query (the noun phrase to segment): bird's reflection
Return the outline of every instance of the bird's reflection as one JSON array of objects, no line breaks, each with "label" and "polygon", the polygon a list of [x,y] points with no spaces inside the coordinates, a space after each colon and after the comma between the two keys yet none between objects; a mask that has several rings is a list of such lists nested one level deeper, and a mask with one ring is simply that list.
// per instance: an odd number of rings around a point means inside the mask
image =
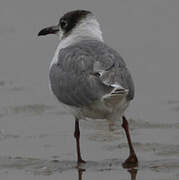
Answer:
[{"label": "bird's reflection", "polygon": [[137,169],[129,169],[128,172],[130,173],[131,179],[132,180],[136,180],[137,173]]},{"label": "bird's reflection", "polygon": [[78,168],[77,167],[78,173],[78,180],[83,180],[83,178],[82,177],[85,170],[86,169]]},{"label": "bird's reflection", "polygon": [[[126,170],[129,172],[130,176],[130,180],[136,180],[137,173],[137,169],[134,168]],[[86,180],[84,179],[83,179],[83,175],[86,170],[87,169],[82,168],[84,169],[80,168],[77,168],[78,174],[78,180]]]}]

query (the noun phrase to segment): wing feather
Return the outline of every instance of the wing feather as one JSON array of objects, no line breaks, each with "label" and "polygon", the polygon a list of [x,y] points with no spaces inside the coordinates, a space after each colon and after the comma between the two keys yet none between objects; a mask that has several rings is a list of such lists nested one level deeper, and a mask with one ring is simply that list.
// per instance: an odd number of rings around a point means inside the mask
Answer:
[{"label": "wing feather", "polygon": [[[78,107],[91,104],[95,101],[100,99],[105,95],[111,92],[114,88],[111,84],[118,84],[128,90],[130,95],[129,98],[132,99],[134,90],[132,80],[130,74],[127,69],[124,62],[121,58],[119,54],[115,51],[111,49],[101,42],[92,40],[94,41],[85,41],[66,48],[61,50],[59,54],[58,63],[51,66],[49,77],[52,91],[60,101],[66,104]],[[130,94],[130,90],[133,92]]]}]

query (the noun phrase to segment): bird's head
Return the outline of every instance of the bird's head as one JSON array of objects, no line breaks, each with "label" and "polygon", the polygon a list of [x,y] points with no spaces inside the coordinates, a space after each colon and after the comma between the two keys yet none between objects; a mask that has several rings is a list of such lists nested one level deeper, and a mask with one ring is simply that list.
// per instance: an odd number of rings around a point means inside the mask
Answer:
[{"label": "bird's head", "polygon": [[97,20],[93,14],[89,11],[85,10],[73,10],[75,11],[71,11],[63,15],[60,19],[58,24],[54,26],[47,27],[41,30],[38,34],[38,36],[44,36],[50,34],[57,34],[59,37],[60,41],[70,36],[72,37],[87,36],[102,40],[102,33],[100,29],[100,26]]}]

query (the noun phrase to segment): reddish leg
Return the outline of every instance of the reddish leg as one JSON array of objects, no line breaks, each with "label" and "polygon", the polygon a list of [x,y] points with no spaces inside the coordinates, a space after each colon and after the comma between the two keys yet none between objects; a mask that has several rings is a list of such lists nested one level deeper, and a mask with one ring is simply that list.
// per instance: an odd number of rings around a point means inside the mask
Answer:
[{"label": "reddish leg", "polygon": [[137,166],[138,164],[138,160],[136,155],[132,144],[130,135],[129,130],[128,123],[125,117],[124,116],[122,117],[123,119],[122,127],[124,128],[126,134],[129,147],[129,156],[125,161],[123,164],[123,167],[127,168]]},{"label": "reddish leg", "polygon": [[80,163],[85,163],[85,161],[81,158],[80,145],[80,132],[79,125],[79,121],[76,117],[75,122],[75,129],[74,136],[76,140],[77,154],[77,162]]}]

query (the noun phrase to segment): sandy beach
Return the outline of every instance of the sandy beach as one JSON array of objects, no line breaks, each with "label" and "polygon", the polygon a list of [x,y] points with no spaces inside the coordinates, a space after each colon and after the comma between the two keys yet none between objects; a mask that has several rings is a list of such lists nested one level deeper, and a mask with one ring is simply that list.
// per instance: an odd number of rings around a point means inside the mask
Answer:
[{"label": "sandy beach", "polygon": [[[88,1],[76,0],[72,2],[68,0],[60,2],[56,0],[50,2],[42,1],[7,0],[0,2],[0,116],[0,179],[7,180],[54,180],[58,179],[69,180],[102,180],[106,179],[117,180],[179,180],[179,174],[179,85],[178,80],[179,74],[178,70],[179,64],[178,58],[179,38],[178,33],[179,25],[178,21],[179,15],[179,1],[173,0],[142,1],[142,0],[112,1],[102,4],[98,1]],[[74,118],[61,106],[50,92],[48,86],[48,67],[58,42],[57,38],[52,36],[39,39],[37,34],[41,28],[58,22],[59,17],[68,10],[81,8],[93,11],[99,19],[103,29],[105,42],[121,52],[133,76],[136,88],[136,95],[126,114],[129,120],[132,138],[139,160],[139,167],[132,169],[123,169],[122,163],[128,155],[128,148],[126,138],[119,122],[113,124],[106,121],[80,121],[81,133],[81,148],[83,156],[88,162],[77,168],[75,142],[73,135],[74,127]]]}]

